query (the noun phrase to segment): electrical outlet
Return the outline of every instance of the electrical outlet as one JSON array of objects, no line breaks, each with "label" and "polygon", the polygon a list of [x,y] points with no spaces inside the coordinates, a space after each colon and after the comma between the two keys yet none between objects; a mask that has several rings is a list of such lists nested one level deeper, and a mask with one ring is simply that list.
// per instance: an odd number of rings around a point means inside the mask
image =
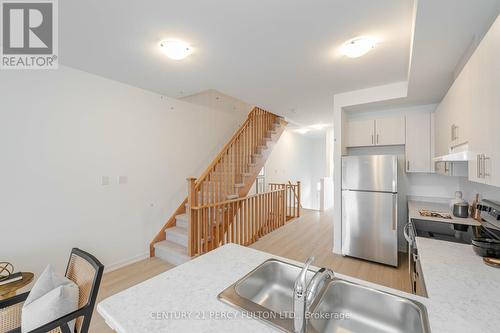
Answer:
[{"label": "electrical outlet", "polygon": [[123,185],[128,183],[128,176],[118,176],[118,184]]}]

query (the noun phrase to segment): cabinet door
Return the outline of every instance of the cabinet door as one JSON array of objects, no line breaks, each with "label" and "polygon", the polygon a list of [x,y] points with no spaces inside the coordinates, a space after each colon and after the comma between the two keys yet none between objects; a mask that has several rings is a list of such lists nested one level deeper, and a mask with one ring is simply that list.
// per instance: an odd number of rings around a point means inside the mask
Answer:
[{"label": "cabinet door", "polygon": [[413,113],[406,116],[406,144],[405,148],[406,162],[406,172],[424,172],[428,173],[431,172],[431,114],[422,112],[420,113]]},{"label": "cabinet door", "polygon": [[405,144],[405,122],[404,117],[398,117],[382,118],[376,120],[375,123],[376,134],[375,139],[375,143],[378,145],[401,145]]},{"label": "cabinet door", "polygon": [[500,45],[500,17],[496,19],[496,20],[490,33],[491,35],[490,39],[492,44],[492,57],[490,58],[493,66],[489,77],[492,79],[491,87],[489,91],[489,96],[488,100],[491,101],[492,120],[489,124],[492,131],[491,135],[492,139],[490,143],[491,151],[491,159],[489,164],[490,168],[487,172],[489,172],[491,177],[488,183],[495,186],[500,187],[500,132],[499,128],[500,120]]},{"label": "cabinet door", "polygon": [[469,142],[471,132],[470,115],[475,113],[478,106],[477,94],[478,82],[478,68],[475,55],[474,54],[465,66],[457,78],[449,92],[452,103],[450,110],[450,115],[451,124],[449,128],[450,141],[449,146],[453,147]]},{"label": "cabinet door", "polygon": [[474,124],[481,128],[476,134],[478,134],[474,141],[478,141],[477,151],[481,151],[483,155],[480,163],[482,179],[486,184],[500,186],[499,152],[500,148],[498,145],[499,141],[500,119],[500,35],[500,19],[497,19],[493,26],[483,39],[478,53],[479,57],[479,74],[480,80],[479,85],[480,113],[475,120]]},{"label": "cabinet door", "polygon": [[440,156],[444,155],[448,153],[449,143],[449,137],[448,133],[449,123],[448,121],[449,117],[449,100],[448,95],[446,95],[436,109],[435,113],[434,122],[434,157]]},{"label": "cabinet door", "polygon": [[475,92],[473,100],[475,105],[473,112],[470,112],[468,121],[471,127],[469,144],[469,148],[473,154],[473,158],[469,162],[469,180],[482,183],[500,186],[498,171],[498,150],[500,149],[498,145],[498,125],[500,109],[500,59],[500,20],[497,21],[486,35],[467,64],[476,71],[476,79],[471,81],[473,85],[470,89]]},{"label": "cabinet door", "polygon": [[372,119],[349,119],[347,122],[347,147],[353,147],[370,146],[375,144],[374,123],[376,122]]}]

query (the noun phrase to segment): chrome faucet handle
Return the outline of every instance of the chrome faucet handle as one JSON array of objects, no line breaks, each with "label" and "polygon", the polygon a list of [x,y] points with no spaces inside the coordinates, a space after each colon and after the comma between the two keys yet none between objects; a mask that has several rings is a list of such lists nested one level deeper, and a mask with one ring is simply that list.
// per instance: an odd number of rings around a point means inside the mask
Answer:
[{"label": "chrome faucet handle", "polygon": [[334,272],[330,269],[325,268],[321,268],[321,269],[317,271],[309,283],[306,292],[306,312],[310,306],[314,301],[317,296],[319,291],[323,288],[325,281],[329,279],[332,280],[335,276]]},{"label": "chrome faucet handle", "polygon": [[306,261],[298,277],[295,282],[294,290],[297,294],[297,292],[304,293],[306,288],[306,280],[307,272],[309,268],[310,265],[314,262],[315,258],[314,256],[310,256]]},{"label": "chrome faucet handle", "polygon": [[305,322],[306,300],[306,282],[307,272],[310,266],[315,259],[313,255],[306,260],[306,261],[299,275],[295,281],[294,288],[294,296],[293,294],[294,301],[293,305],[294,317],[294,333],[301,333],[305,331]]}]

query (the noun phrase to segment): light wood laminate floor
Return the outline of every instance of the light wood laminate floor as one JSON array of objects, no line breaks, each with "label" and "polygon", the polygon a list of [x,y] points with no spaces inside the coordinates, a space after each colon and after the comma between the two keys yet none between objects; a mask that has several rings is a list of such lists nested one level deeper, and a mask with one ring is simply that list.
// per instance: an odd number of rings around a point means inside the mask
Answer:
[{"label": "light wood laminate floor", "polygon": [[[300,218],[290,222],[283,227],[269,234],[250,246],[250,247],[284,257],[303,262],[310,256],[314,255],[316,259],[314,265],[320,267],[328,267],[339,273],[349,275],[361,279],[404,291],[410,292],[410,286],[407,257],[405,254],[400,254],[399,267],[395,268],[358,259],[340,256],[332,253],[333,243],[333,211],[328,211],[323,213],[304,209]],[[103,299],[170,269],[175,266],[156,258],[151,258],[127,266],[104,275],[98,297],[98,302]],[[105,323],[101,316],[95,311],[91,325],[90,332],[106,333],[113,332]]]}]

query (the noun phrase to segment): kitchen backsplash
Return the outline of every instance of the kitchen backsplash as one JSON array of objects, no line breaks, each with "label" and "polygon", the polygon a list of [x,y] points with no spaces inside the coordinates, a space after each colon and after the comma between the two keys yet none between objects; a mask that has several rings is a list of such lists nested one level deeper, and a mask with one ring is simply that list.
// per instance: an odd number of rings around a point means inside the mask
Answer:
[{"label": "kitchen backsplash", "polygon": [[464,199],[468,200],[469,202],[472,201],[477,192],[479,193],[481,199],[486,198],[492,200],[500,201],[500,188],[483,184],[476,183],[468,181],[466,178],[459,178],[460,189],[463,193]]}]

